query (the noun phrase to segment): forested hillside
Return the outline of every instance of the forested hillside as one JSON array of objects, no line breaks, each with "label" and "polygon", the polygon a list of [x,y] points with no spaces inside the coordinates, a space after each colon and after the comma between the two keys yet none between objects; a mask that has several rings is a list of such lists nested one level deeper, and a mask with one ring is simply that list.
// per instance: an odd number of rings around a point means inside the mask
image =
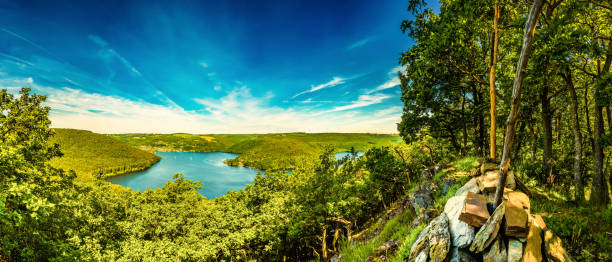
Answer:
[{"label": "forested hillside", "polygon": [[126,144],[114,138],[84,130],[64,129],[53,129],[54,134],[50,140],[50,144],[58,144],[63,155],[52,159],[49,163],[54,167],[69,170],[75,170],[78,180],[90,180],[97,176],[102,176],[102,177],[121,174],[143,170],[149,167],[161,159],[153,153],[141,150]]},{"label": "forested hillside", "polygon": [[202,152],[224,152],[241,154],[237,158],[227,161],[227,165],[244,166],[265,170],[272,169],[291,169],[296,165],[300,158],[317,156],[326,145],[333,145],[336,152],[363,151],[373,147],[393,146],[402,140],[398,135],[378,134],[336,133],[287,133],[285,134],[216,134],[201,135],[185,134],[127,134],[111,135],[126,143],[145,150]]}]

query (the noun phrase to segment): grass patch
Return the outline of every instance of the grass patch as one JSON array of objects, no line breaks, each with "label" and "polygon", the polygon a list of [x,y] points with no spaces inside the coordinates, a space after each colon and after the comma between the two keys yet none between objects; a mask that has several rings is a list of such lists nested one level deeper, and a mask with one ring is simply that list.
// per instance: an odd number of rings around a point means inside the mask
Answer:
[{"label": "grass patch", "polygon": [[450,188],[445,196],[442,196],[436,199],[435,198],[434,204],[437,209],[442,209],[448,200],[449,199],[453,197],[458,190],[460,188],[464,185],[462,184],[455,184]]},{"label": "grass patch", "polygon": [[378,248],[379,246],[388,241],[393,239],[398,240],[404,240],[407,236],[411,234],[410,225],[413,218],[409,210],[388,221],[384,225],[378,224],[373,227],[378,228],[382,227],[381,233],[377,236],[367,241],[357,243],[354,245],[348,242],[342,242],[342,253],[341,261],[363,261],[371,255],[374,249]]},{"label": "grass patch", "polygon": [[405,237],[401,242],[401,246],[399,247],[398,251],[394,257],[389,261],[393,262],[400,262],[404,261],[408,258],[410,253],[410,249],[414,243],[419,234],[426,226],[425,224],[421,224],[416,227],[407,235]]},{"label": "grass patch", "polygon": [[453,164],[457,170],[464,171],[470,171],[474,168],[478,167],[479,166],[478,157],[474,156],[467,156],[469,157],[464,157],[459,159],[455,161],[454,162]]}]

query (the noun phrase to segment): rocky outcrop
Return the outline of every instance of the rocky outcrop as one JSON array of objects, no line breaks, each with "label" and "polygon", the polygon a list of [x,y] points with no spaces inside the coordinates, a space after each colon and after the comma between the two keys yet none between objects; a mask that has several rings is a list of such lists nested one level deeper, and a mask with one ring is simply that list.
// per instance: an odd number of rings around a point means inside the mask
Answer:
[{"label": "rocky outcrop", "polygon": [[517,262],[521,261],[523,254],[523,244],[520,240],[513,238],[509,238],[508,241],[508,262]]},{"label": "rocky outcrop", "polygon": [[477,253],[484,251],[484,249],[488,247],[491,242],[496,238],[499,231],[504,214],[505,210],[505,202],[504,202],[498,206],[494,212],[476,234],[474,241],[470,247],[470,251]]},{"label": "rocky outcrop", "polygon": [[438,262],[442,262],[446,259],[451,243],[451,239],[449,231],[448,219],[445,213],[443,213],[433,220],[430,225],[431,227],[429,231],[429,261]]},{"label": "rocky outcrop", "polygon": [[[574,261],[562,247],[561,239],[548,230],[541,216],[530,214],[530,204],[529,197],[525,194],[514,190],[514,183],[513,174],[508,175],[513,178],[506,185],[504,192],[504,200],[497,208],[493,208],[492,198],[498,177],[498,165],[488,163],[483,165],[471,174],[476,174],[447,201],[442,214],[434,219],[419,235],[411,249],[409,261],[449,261],[453,262],[466,261],[550,261],[558,262]],[[448,229],[444,230],[445,225]]]},{"label": "rocky outcrop", "polygon": [[431,190],[429,190],[425,187],[420,187],[409,194],[409,198],[413,209],[416,214],[419,215],[423,214],[426,210],[432,207],[434,202]]},{"label": "rocky outcrop", "polygon": [[560,238],[556,236],[553,232],[549,230],[545,230],[544,235],[545,254],[549,261],[560,262],[571,262],[575,261],[565,250],[562,245],[562,242]]},{"label": "rocky outcrop", "polygon": [[455,247],[451,247],[450,258],[449,262],[477,262],[478,260],[467,250],[461,248]]},{"label": "rocky outcrop", "polygon": [[466,196],[462,210],[458,219],[472,226],[477,227],[481,227],[486,221],[490,216],[486,205],[486,201],[483,195],[470,192],[468,192]]},{"label": "rocky outcrop", "polygon": [[506,247],[502,237],[498,235],[493,242],[487,251],[484,252],[483,257],[483,261],[486,262],[490,262],[507,261],[507,257],[508,255]]},{"label": "rocky outcrop", "polygon": [[417,237],[410,250],[410,254],[408,262],[426,261],[429,254],[429,244],[428,240],[429,230],[431,227],[431,223],[421,231]]},{"label": "rocky outcrop", "polygon": [[461,213],[462,207],[466,197],[466,193],[461,195],[457,195],[449,199],[445,205],[444,212],[447,216],[449,220],[449,229],[451,236],[452,242],[452,246],[459,248],[464,248],[469,247],[473,240],[476,231],[474,227],[469,225],[464,222],[459,220],[459,217]]}]

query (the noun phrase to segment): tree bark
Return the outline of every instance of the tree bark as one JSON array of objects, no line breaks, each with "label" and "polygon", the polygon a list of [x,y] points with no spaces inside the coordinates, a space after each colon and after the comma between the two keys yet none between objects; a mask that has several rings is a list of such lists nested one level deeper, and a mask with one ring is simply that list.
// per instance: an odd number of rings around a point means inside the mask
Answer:
[{"label": "tree bark", "polygon": [[521,50],[515,73],[515,78],[513,84],[511,103],[511,109],[506,124],[506,129],[504,141],[504,146],[502,152],[502,157],[500,165],[500,174],[498,184],[496,188],[495,198],[495,202],[494,206],[497,207],[502,201],[504,188],[510,163],[510,155],[517,121],[519,116],[520,110],[522,83],[525,76],[526,70],[531,52],[531,48],[535,32],[536,23],[542,7],[543,1],[541,0],[534,0],[527,20],[525,26],[523,41]]},{"label": "tree bark", "polygon": [[572,116],[572,128],[574,136],[574,168],[573,170],[574,174],[575,194],[575,201],[580,202],[584,200],[584,192],[581,175],[582,169],[582,136],[580,128],[580,123],[578,109],[578,104],[577,97],[575,89],[573,82],[571,69],[568,67],[566,67],[565,74],[561,74],[567,85],[570,96],[570,100]]},{"label": "tree bark", "polygon": [[532,123],[530,128],[531,136],[531,162],[535,162],[536,161],[537,143],[537,130],[535,124]]},{"label": "tree bark", "polygon": [[549,88],[547,80],[543,88],[540,96],[541,100],[541,112],[543,131],[543,148],[542,167],[543,179],[548,183],[552,182],[550,180],[552,176],[552,128],[550,108]]},{"label": "tree bark", "polygon": [[[601,137],[604,132],[604,128],[602,106],[598,105],[597,101],[595,101],[594,109],[595,119],[595,124],[593,136],[594,148],[593,152],[594,162],[594,172],[592,186],[593,187],[590,199],[590,202],[599,205],[606,205],[609,199],[607,187],[607,182],[603,173],[603,149],[601,146]],[[604,74],[608,73],[612,59],[612,41],[609,41],[606,59],[603,68],[598,75],[598,81]],[[599,97],[599,88],[596,86],[594,93],[595,98]]]},{"label": "tree bark", "polygon": [[499,8],[498,3],[494,3],[494,11],[493,28],[491,53],[490,64],[489,95],[490,93],[490,123],[491,123],[489,135],[490,137],[490,143],[489,147],[490,151],[489,157],[492,159],[496,159],[496,105],[495,82],[495,74],[497,61],[498,47],[498,32]]},{"label": "tree bark", "polygon": [[322,258],[325,262],[327,259],[327,247],[326,243],[327,233],[327,228],[325,227],[323,227],[322,238]]},{"label": "tree bark", "polygon": [[608,132],[611,132],[612,134],[612,118],[611,113],[610,106],[606,106],[607,119],[608,123]]}]

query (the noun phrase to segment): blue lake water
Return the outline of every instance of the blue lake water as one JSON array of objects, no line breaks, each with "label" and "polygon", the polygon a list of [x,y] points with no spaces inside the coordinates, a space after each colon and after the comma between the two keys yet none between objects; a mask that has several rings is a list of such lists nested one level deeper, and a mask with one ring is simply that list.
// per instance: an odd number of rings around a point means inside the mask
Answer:
[{"label": "blue lake water", "polygon": [[[195,152],[157,152],[155,153],[163,158],[150,168],[144,171],[123,175],[108,178],[107,181],[127,187],[137,191],[144,191],[148,188],[153,189],[163,187],[168,181],[172,181],[172,176],[177,173],[183,173],[186,179],[202,182],[203,188],[197,191],[208,199],[213,199],[221,196],[225,194],[230,190],[237,190],[245,188],[246,185],[251,183],[260,170],[242,167],[235,167],[226,165],[223,160],[235,158],[237,154],[218,152],[209,152],[205,153]],[[350,153],[346,152],[341,152],[336,154],[336,159],[340,159]],[[363,152],[358,152],[359,156],[363,155]]]},{"label": "blue lake water", "polygon": [[152,189],[164,187],[163,185],[172,180],[172,176],[176,173],[183,173],[186,179],[202,182],[203,188],[197,191],[208,199],[213,199],[226,194],[228,190],[238,190],[244,188],[247,184],[251,184],[257,173],[263,171],[254,169],[242,167],[234,167],[226,165],[223,160],[235,158],[237,154],[217,152],[200,153],[198,152],[157,152],[155,153],[163,158],[150,168],[144,171],[119,176],[109,177],[107,181],[137,190],[143,191],[148,188]]},{"label": "blue lake water", "polygon": [[[350,152],[340,152],[335,154],[335,158],[339,160],[340,159],[341,159],[346,156],[350,155]],[[358,157],[359,157],[363,156],[365,152],[361,151],[358,151],[356,152]]]}]

